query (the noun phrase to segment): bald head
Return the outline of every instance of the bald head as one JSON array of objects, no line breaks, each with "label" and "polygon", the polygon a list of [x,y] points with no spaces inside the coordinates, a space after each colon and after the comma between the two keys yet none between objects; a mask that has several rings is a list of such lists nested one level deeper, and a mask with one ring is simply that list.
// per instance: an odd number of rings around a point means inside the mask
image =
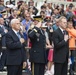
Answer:
[{"label": "bald head", "polygon": [[20,21],[17,19],[12,19],[11,21],[11,25],[12,29],[16,30],[17,31],[21,30],[20,29]]}]

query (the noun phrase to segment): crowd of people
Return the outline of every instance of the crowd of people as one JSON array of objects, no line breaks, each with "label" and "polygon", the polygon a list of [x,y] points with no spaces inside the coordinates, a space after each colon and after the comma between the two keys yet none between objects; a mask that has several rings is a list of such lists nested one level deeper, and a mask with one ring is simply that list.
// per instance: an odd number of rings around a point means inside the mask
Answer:
[{"label": "crowd of people", "polygon": [[[64,4],[58,5],[53,4],[51,3],[47,3],[46,1],[40,6],[40,10],[36,7],[33,0],[31,0],[27,3],[23,1],[19,1],[17,4],[17,6],[14,5],[8,1],[7,1],[5,6],[2,4],[0,4],[0,71],[3,71],[4,66],[8,67],[7,68],[7,75],[22,75],[22,70],[26,68],[28,64],[27,60],[29,57],[29,61],[31,64],[30,69],[32,73],[32,75],[67,75],[68,71],[68,65],[69,61],[71,61],[70,66],[69,73],[70,75],[74,75],[74,60],[75,56],[74,55],[76,48],[76,7],[72,4],[67,5],[65,11],[64,9]],[[29,53],[27,57],[26,47],[30,48],[29,49]],[[54,71],[52,74],[51,69],[53,65],[54,67]],[[69,58],[70,60],[68,60]]]}]

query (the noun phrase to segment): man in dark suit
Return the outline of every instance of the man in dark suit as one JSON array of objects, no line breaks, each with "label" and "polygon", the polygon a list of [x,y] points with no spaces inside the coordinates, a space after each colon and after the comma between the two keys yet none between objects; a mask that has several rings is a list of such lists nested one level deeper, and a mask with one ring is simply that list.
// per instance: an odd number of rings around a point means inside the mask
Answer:
[{"label": "man in dark suit", "polygon": [[7,51],[6,63],[7,67],[7,75],[22,75],[22,68],[25,68],[26,66],[26,54],[24,48],[25,50],[25,44],[24,43],[25,41],[23,37],[20,33],[19,31],[20,29],[20,21],[17,19],[13,19],[12,18],[11,23],[12,30],[9,31],[6,36],[6,45],[8,50]]},{"label": "man in dark suit", "polygon": [[6,34],[8,31],[4,24],[4,19],[2,18],[0,18],[0,70],[3,70],[5,64],[6,52]]},{"label": "man in dark suit", "polygon": [[53,56],[54,62],[54,71],[55,71],[54,75],[67,75],[68,62],[69,52],[69,48],[68,41],[69,37],[67,31],[65,30],[67,26],[67,21],[65,17],[63,16],[59,18],[60,23],[59,27],[55,32],[54,30],[53,36],[54,50],[54,58]]},{"label": "man in dark suit", "polygon": [[46,48],[45,50],[46,46],[46,39],[44,33],[44,31],[40,28],[41,26],[41,17],[39,16],[35,16],[34,19],[34,25],[35,25],[33,29],[28,31],[28,35],[31,41],[32,45],[31,49],[30,50],[30,61],[32,64],[32,75],[44,75],[44,72],[46,60]]}]

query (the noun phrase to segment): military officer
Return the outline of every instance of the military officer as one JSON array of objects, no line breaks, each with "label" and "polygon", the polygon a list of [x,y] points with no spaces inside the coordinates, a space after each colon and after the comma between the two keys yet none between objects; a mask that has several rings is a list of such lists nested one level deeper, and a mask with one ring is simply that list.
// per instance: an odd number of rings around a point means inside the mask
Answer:
[{"label": "military officer", "polygon": [[31,64],[32,62],[32,75],[44,75],[44,72],[46,60],[46,38],[44,32],[41,28],[42,22],[41,24],[42,20],[41,16],[34,16],[34,26],[31,31],[30,29],[28,32],[28,37],[30,38],[32,45],[31,49],[30,50],[30,59],[29,57]]}]

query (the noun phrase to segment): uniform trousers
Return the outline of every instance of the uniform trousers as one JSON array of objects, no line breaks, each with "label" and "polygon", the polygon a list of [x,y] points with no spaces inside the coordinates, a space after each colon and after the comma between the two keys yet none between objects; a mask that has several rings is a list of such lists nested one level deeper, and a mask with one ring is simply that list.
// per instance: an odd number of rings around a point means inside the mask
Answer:
[{"label": "uniform trousers", "polygon": [[44,75],[45,65],[44,63],[33,63],[31,64],[35,64],[31,66],[35,68],[32,69],[32,72],[35,72],[31,75]]}]

